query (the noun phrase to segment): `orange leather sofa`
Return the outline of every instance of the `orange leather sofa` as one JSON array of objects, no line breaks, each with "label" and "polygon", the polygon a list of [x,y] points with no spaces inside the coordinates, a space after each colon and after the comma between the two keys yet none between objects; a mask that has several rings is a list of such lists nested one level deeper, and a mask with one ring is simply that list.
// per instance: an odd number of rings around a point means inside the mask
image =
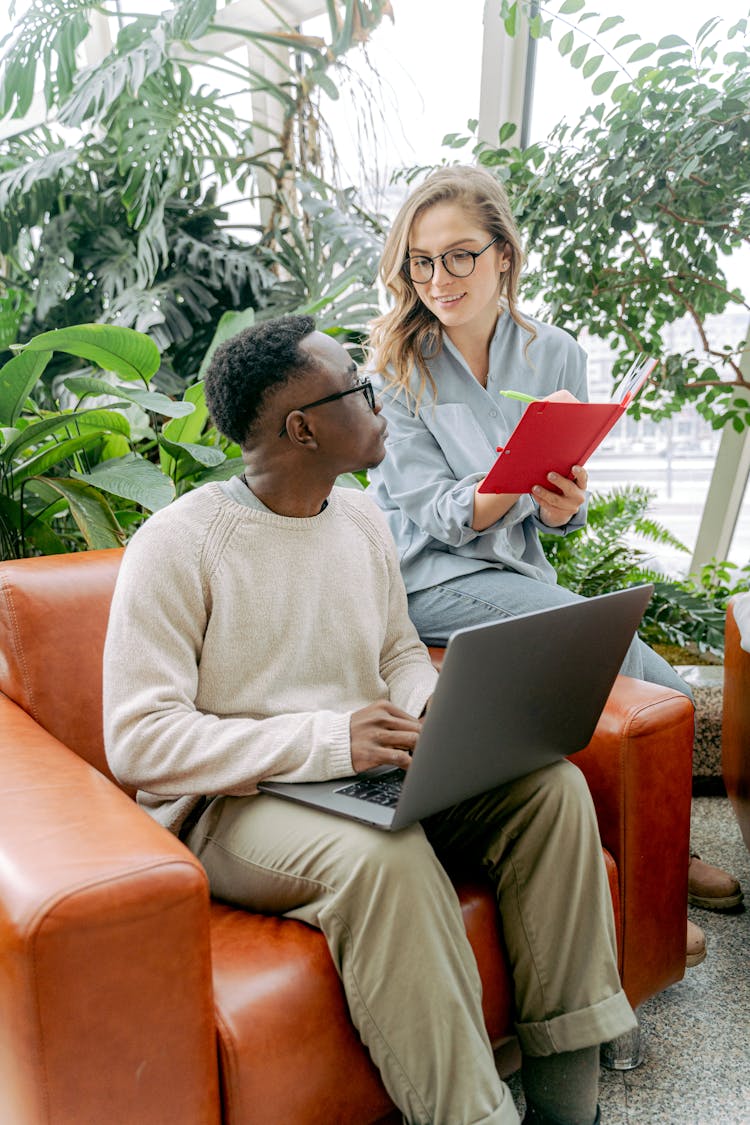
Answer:
[{"label": "orange leather sofa", "polygon": [[741,648],[739,630],[735,619],[733,599],[728,605],[725,629],[724,678],[722,736],[722,771],[726,789],[733,806],[746,846],[750,850],[750,653]]},{"label": "orange leather sofa", "polygon": [[[121,552],[114,550],[0,563],[0,1119],[13,1125],[92,1125],[115,1119],[119,1125],[359,1125],[400,1120],[348,1018],[344,996],[322,935],[302,923],[245,912],[211,900],[201,866],[176,838],[153,822],[112,779],[103,754],[101,724],[101,660],[108,610]],[[620,677],[589,747],[575,757],[594,793],[615,909],[622,979],[634,1006],[682,977],[685,963],[686,893],[693,723],[692,707],[683,695]],[[485,1018],[493,1043],[507,1045],[512,1034],[512,985],[493,896],[478,872],[455,873],[467,928],[483,978]]]}]

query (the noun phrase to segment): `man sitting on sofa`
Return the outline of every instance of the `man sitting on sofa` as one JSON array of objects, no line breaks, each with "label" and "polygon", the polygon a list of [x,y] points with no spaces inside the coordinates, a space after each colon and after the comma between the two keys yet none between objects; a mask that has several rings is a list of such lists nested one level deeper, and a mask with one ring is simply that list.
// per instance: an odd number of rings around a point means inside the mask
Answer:
[{"label": "man sitting on sofa", "polygon": [[125,553],[113,601],[104,658],[105,747],[115,776],[138,789],[138,801],[156,820],[179,835],[205,866],[214,896],[248,909],[301,920],[322,930],[342,980],[352,1019],[405,1120],[423,1125],[511,1125],[519,1120],[510,1093],[497,1074],[482,1017],[480,980],[455,893],[439,857],[456,850],[483,865],[495,885],[513,976],[528,1123],[588,1125],[598,1120],[599,1045],[635,1028],[635,1019],[618,979],[612,909],[592,801],[581,772],[565,760],[394,834],[257,793],[261,779],[324,780],[387,763],[407,768],[437,676],[409,618],[395,549],[380,512],[363,492],[333,487],[339,474],[375,465],[384,457],[385,424],[371,390],[344,349],[306,317],[284,317],[241,332],[217,350],[206,378],[207,403],[217,427],[242,446],[245,472],[226,483],[207,483],[151,517],[135,534]]}]

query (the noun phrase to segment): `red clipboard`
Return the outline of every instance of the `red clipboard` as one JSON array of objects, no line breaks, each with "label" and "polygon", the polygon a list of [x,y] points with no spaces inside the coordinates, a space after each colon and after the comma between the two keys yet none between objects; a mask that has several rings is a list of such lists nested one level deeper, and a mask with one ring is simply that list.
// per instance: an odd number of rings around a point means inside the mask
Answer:
[{"label": "red clipboard", "polygon": [[505,446],[498,448],[498,457],[478,490],[482,493],[528,494],[535,484],[555,491],[547,478],[547,473],[554,471],[570,479],[573,465],[583,466],[628,407],[621,403],[594,403],[562,402],[541,400],[528,405]]},{"label": "red clipboard", "polygon": [[528,493],[537,484],[555,492],[559,491],[547,479],[547,474],[553,471],[572,480],[573,465],[583,466],[629,406],[656,366],[656,361],[639,356],[621,382],[617,401],[606,403],[561,402],[542,399],[530,403],[504,446],[497,449],[499,455],[479,489],[479,493],[512,494]]}]

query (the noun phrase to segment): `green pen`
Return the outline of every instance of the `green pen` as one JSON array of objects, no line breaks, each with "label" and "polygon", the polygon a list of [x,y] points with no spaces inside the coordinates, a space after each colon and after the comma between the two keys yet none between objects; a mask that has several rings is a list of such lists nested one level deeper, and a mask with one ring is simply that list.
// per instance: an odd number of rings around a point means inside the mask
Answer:
[{"label": "green pen", "polygon": [[522,401],[528,403],[536,402],[541,400],[522,392],[511,390],[501,390],[499,394],[506,397]]}]

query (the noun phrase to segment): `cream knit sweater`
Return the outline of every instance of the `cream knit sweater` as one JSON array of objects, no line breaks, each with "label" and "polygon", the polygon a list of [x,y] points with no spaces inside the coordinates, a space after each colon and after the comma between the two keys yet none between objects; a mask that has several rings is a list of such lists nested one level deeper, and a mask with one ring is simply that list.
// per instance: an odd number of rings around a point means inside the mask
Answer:
[{"label": "cream knit sweater", "polygon": [[366,494],[336,487],[323,511],[313,518],[290,518],[240,505],[213,482],[191,492],[151,517],[137,532],[127,547],[115,590],[104,654],[104,731],[107,756],[116,778],[138,789],[138,801],[162,824],[176,832],[202,796],[255,794],[259,779],[322,780],[352,773],[348,722],[352,712],[384,697],[417,716],[435,687],[436,674],[410,621],[395,548],[382,516]]}]

